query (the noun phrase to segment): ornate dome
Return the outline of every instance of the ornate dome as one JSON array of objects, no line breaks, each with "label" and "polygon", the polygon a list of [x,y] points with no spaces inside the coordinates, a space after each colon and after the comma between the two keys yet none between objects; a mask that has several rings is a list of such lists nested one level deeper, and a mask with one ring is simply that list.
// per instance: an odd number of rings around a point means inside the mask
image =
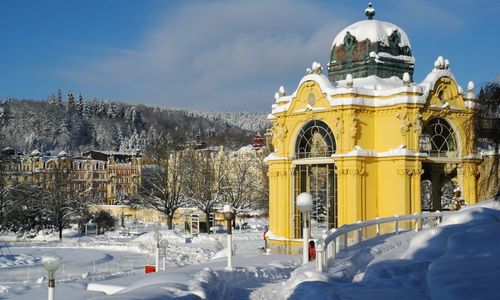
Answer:
[{"label": "ornate dome", "polygon": [[[411,48],[409,39],[405,31],[396,25],[388,22],[376,20],[363,20],[350,25],[342,30],[335,38],[332,44],[332,48],[344,44],[344,40],[348,32],[359,41],[363,41],[368,39],[371,43],[380,42],[385,45],[388,46],[395,42],[394,38],[398,38],[398,46]],[[398,37],[392,35],[397,32]]]},{"label": "ornate dome", "polygon": [[376,75],[382,78],[388,78],[394,76],[402,78],[404,73],[408,72],[411,78],[414,68],[414,59],[411,52],[410,42],[407,33],[399,27],[391,23],[372,19],[376,12],[370,4],[365,13],[369,19],[352,24],[340,31],[333,41],[331,49],[330,62],[328,68],[330,81],[344,80],[347,74],[351,74],[355,78],[366,77],[372,75]]}]

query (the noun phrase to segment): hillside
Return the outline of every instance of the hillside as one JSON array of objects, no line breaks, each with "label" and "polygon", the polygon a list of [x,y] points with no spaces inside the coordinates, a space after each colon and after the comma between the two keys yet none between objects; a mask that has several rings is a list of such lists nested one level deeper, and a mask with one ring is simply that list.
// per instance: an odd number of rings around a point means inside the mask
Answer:
[{"label": "hillside", "polygon": [[47,99],[39,101],[12,99],[0,100],[0,132],[3,136],[2,146],[9,146],[19,151],[29,152],[36,148],[43,152],[58,152],[62,150],[74,155],[90,149],[115,150],[129,150],[142,149],[149,137],[159,134],[166,135],[181,145],[187,141],[201,139],[209,145],[222,145],[233,149],[250,143],[257,132],[263,132],[269,126],[266,119],[266,113],[198,112],[149,106],[141,104],[132,104],[99,99],[85,100],[79,95],[77,100],[70,92],[64,102],[59,90]]}]

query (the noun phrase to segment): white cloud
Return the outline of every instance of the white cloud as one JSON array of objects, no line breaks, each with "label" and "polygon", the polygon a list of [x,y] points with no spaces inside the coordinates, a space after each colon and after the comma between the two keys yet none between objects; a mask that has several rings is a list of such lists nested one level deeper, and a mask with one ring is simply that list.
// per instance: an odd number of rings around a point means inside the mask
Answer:
[{"label": "white cloud", "polygon": [[314,59],[326,64],[330,44],[337,32],[348,22],[337,15],[320,8],[322,4],[299,1],[227,1],[189,2],[166,14],[164,19],[144,38],[141,46],[136,49],[120,50],[107,57],[85,62],[83,66],[63,73],[75,81],[86,84],[86,90],[106,90],[113,98],[126,99],[165,106],[188,107],[216,110],[267,110],[273,102],[274,91],[279,85],[289,83],[282,80],[289,80],[296,85],[305,69]]},{"label": "white cloud", "polygon": [[[106,55],[85,62],[80,66],[63,72],[64,76],[71,79],[83,88],[87,94],[159,105],[169,107],[185,107],[214,110],[249,110],[268,111],[274,101],[273,96],[279,85],[284,85],[289,92],[293,91],[307,67],[314,61],[319,61],[326,67],[331,43],[337,33],[345,26],[364,17],[358,6],[333,2],[286,0],[265,0],[237,1],[220,0],[216,1],[183,1],[181,5],[164,12],[164,17],[159,19],[155,27],[146,33],[140,45],[133,49],[106,50]],[[427,11],[427,20],[440,20],[455,27],[461,22],[455,16],[442,10],[433,11],[436,5],[419,1],[397,2],[377,15],[394,15],[401,19],[415,20],[420,19],[419,14]],[[345,16],[360,16],[352,20]]]}]

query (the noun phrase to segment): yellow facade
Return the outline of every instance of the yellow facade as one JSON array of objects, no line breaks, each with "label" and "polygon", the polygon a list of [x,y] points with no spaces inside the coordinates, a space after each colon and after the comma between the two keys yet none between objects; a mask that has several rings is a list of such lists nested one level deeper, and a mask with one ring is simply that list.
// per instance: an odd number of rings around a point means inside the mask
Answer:
[{"label": "yellow facade", "polygon": [[[427,180],[433,184],[434,199],[425,205],[426,210],[446,209],[442,199],[443,187],[446,182],[452,182],[455,188],[460,188],[464,199],[471,204],[477,201],[477,169],[479,161],[475,152],[473,124],[474,106],[472,88],[463,94],[447,67],[437,65],[422,83],[418,84],[395,78],[380,78],[376,76],[331,82],[321,72],[319,68],[304,77],[294,93],[287,97],[283,91],[278,93],[269,118],[273,125],[272,143],[275,151],[268,157],[270,197],[269,201],[270,245],[276,252],[295,253],[300,252],[300,215],[295,206],[295,197],[302,192],[311,192],[326,209],[316,211],[316,220],[327,218],[326,227],[330,228],[373,218],[410,214],[422,211],[422,180]],[[318,145],[316,134],[322,136],[324,146]],[[322,147],[329,150],[321,154]]]}]

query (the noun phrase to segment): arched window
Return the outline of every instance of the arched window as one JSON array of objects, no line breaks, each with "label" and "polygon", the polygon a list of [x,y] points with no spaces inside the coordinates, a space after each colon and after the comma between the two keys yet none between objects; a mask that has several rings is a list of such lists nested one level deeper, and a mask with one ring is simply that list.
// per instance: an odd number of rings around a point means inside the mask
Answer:
[{"label": "arched window", "polygon": [[455,157],[457,149],[457,144],[454,132],[452,127],[443,119],[436,118],[429,121],[424,127],[420,138],[419,145],[421,152],[427,152],[430,156],[439,157]]},{"label": "arched window", "polygon": [[295,150],[295,154],[296,158],[323,157],[328,157],[335,153],[336,147],[335,140],[332,132],[328,125],[321,121],[317,120],[312,120],[305,125],[300,131],[298,135]]}]

